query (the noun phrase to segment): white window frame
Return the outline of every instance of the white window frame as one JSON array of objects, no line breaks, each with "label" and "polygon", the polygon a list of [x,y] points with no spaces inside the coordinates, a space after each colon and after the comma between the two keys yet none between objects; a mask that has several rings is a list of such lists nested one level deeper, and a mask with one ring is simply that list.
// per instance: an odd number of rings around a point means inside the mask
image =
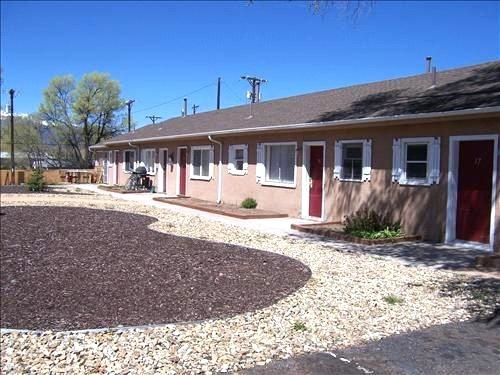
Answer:
[{"label": "white window frame", "polygon": [[[333,178],[343,182],[362,182],[371,180],[371,155],[372,139],[351,139],[349,140],[338,140],[335,142],[334,157],[334,169]],[[344,178],[342,177],[343,173],[343,149],[345,144],[362,144],[362,171],[360,179]]]},{"label": "white window frame", "polygon": [[[296,188],[297,174],[297,142],[268,142],[262,143],[263,149],[263,162],[264,168],[263,172],[262,185],[271,186],[291,188]],[[266,148],[269,146],[284,146],[287,145],[292,145],[295,147],[294,164],[294,179],[293,183],[287,183],[271,181],[267,179],[268,177],[269,162],[266,158]]]},{"label": "white window frame", "polygon": [[[214,161],[213,150],[213,146],[209,145],[202,145],[200,146],[191,146],[190,153],[190,179],[197,180],[203,180],[210,181],[213,177],[213,167]],[[209,176],[195,175],[194,172],[194,164],[193,166],[194,158],[194,151],[198,150],[202,151],[207,149],[209,152]],[[200,165],[200,172],[202,169]]]},{"label": "white window frame", "polygon": [[[123,162],[122,169],[124,173],[132,173],[134,169],[135,171],[137,161],[136,154],[136,150],[132,149],[125,149],[127,150],[123,150],[122,154]],[[128,152],[132,152],[134,155],[134,161],[133,165],[132,170],[127,170],[126,167],[126,159],[125,154]]]},{"label": "white window frame", "polygon": [[[147,174],[149,175],[153,175],[155,174],[156,156],[156,150],[153,148],[150,148],[146,149],[141,149],[141,163],[143,163],[147,170]],[[152,165],[148,167],[145,162],[146,156],[146,155],[148,152],[152,152],[153,154]]]},{"label": "white window frame", "polygon": [[[405,138],[395,139],[393,145],[393,182],[397,182],[401,185],[420,186],[428,186],[439,183],[440,165],[440,137],[414,137],[410,138]],[[422,179],[411,178],[407,178],[406,174],[407,156],[407,146],[412,144],[417,145],[427,144],[427,177]]]},{"label": "white window frame", "polygon": [[[233,145],[229,145],[228,152],[228,173],[233,175],[242,176],[248,173],[248,144],[235,144]],[[241,170],[236,169],[236,150],[243,150],[243,169]]]}]

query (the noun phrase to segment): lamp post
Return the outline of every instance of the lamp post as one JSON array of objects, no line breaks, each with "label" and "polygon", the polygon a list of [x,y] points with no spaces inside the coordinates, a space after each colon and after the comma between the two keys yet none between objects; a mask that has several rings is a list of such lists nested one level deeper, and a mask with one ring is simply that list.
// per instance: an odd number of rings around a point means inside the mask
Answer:
[{"label": "lamp post", "polygon": [[9,90],[10,100],[10,142],[11,140],[10,148],[11,170],[11,185],[14,185],[15,181],[14,172],[15,174],[15,170],[14,147],[14,96],[15,92],[14,88]]}]

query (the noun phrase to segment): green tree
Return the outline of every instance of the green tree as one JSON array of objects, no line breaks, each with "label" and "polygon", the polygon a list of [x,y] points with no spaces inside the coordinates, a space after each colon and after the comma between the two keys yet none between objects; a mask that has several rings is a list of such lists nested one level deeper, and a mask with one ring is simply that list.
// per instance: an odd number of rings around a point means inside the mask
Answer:
[{"label": "green tree", "polygon": [[123,108],[124,102],[120,97],[121,90],[119,82],[111,79],[108,74],[94,72],[84,75],[78,84],[72,76],[55,77],[44,92],[43,100],[39,110],[41,118],[56,128],[54,134],[60,138],[59,143],[64,144],[70,149],[77,164],[82,167],[92,168],[92,156],[89,147],[117,134],[123,130],[122,125],[118,120],[117,115]]},{"label": "green tree", "polygon": [[[14,141],[16,164],[19,167],[28,167],[41,168],[42,160],[45,160],[50,151],[50,146],[44,142],[44,137],[47,133],[47,127],[42,124],[34,115],[27,117],[15,117],[14,136]],[[0,133],[1,138],[0,149],[10,153],[10,147],[11,141],[9,120],[3,120]]]}]

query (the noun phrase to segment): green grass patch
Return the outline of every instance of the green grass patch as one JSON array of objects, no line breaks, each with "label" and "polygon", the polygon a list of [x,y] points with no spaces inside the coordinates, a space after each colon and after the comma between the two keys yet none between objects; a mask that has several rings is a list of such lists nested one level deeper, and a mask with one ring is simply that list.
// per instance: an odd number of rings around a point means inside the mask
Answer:
[{"label": "green grass patch", "polygon": [[399,303],[399,304],[404,302],[405,301],[401,298],[397,296],[393,295],[389,295],[384,297],[384,301],[389,304],[394,305]]},{"label": "green grass patch", "polygon": [[487,300],[488,298],[487,293],[486,293],[482,291],[473,291],[471,294],[471,295],[474,300],[483,301]]},{"label": "green grass patch", "polygon": [[307,329],[306,325],[302,322],[295,322],[293,327],[295,331],[299,332],[303,332],[307,330]]}]

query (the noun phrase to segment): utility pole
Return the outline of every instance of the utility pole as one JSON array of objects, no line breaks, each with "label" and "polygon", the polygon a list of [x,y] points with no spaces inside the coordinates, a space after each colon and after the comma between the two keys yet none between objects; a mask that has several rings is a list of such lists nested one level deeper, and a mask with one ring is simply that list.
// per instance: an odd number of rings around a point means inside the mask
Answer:
[{"label": "utility pole", "polygon": [[128,132],[131,132],[131,105],[136,101],[134,100],[128,100],[124,103],[127,105],[128,109]]},{"label": "utility pole", "polygon": [[256,77],[246,76],[241,76],[241,79],[246,80],[247,80],[250,85],[252,89],[250,95],[251,103],[255,103],[260,101],[260,85],[263,83],[269,82],[265,79],[260,78]]},{"label": "utility pole", "polygon": [[221,109],[220,108],[220,97],[221,81],[221,77],[218,77],[217,88],[217,110]]},{"label": "utility pole", "polygon": [[14,96],[15,92],[14,88],[9,90],[10,100],[10,138],[11,142],[10,148],[11,170],[11,185],[15,185],[15,175],[14,177],[15,170],[14,147]]},{"label": "utility pole", "polygon": [[148,116],[145,117],[148,118],[153,122],[151,123],[155,124],[156,120],[160,119],[163,117],[152,115]]},{"label": "utility pole", "polygon": [[199,105],[192,104],[194,105],[192,106],[193,114],[194,116],[196,113],[197,108],[199,108]]}]

